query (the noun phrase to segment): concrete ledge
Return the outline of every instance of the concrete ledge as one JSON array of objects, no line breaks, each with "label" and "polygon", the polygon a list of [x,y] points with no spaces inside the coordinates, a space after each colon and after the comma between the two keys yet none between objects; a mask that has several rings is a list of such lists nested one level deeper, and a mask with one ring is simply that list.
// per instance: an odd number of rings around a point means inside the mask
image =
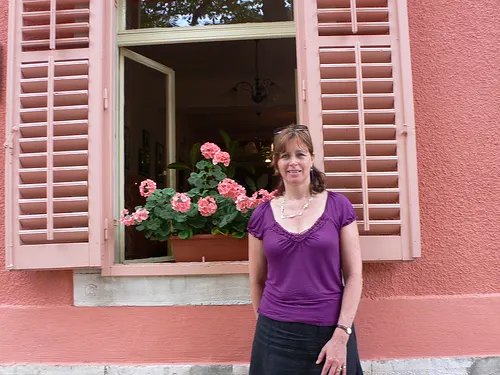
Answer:
[{"label": "concrete ledge", "polygon": [[[248,375],[248,365],[149,365],[127,366],[58,366],[36,365],[13,365],[11,366],[0,366],[0,375],[125,375]],[[376,361],[363,361],[364,375],[500,375],[500,357],[488,357],[486,358],[434,358]]]},{"label": "concrete ledge", "polygon": [[74,272],[74,306],[175,306],[198,305],[235,305],[251,303],[248,275],[240,274],[231,275],[199,276],[118,277],[103,277],[98,273]]}]

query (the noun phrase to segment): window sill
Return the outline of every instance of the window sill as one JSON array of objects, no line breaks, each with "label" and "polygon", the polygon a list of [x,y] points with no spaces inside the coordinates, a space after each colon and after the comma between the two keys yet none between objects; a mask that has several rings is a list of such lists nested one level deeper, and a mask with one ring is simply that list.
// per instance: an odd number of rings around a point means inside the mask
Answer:
[{"label": "window sill", "polygon": [[248,274],[248,261],[240,261],[238,262],[208,262],[164,263],[148,263],[122,264],[114,264],[109,267],[102,268],[102,276],[174,276],[197,275]]}]

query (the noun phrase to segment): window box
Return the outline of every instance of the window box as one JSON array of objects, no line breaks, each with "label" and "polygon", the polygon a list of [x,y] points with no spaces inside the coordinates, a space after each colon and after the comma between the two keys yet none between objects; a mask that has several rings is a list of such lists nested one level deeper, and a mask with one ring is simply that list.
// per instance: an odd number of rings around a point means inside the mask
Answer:
[{"label": "window box", "polygon": [[237,239],[231,236],[203,234],[195,235],[190,239],[186,240],[178,237],[171,237],[170,241],[176,262],[203,262],[226,261],[244,261],[248,260],[248,237],[241,239]]}]

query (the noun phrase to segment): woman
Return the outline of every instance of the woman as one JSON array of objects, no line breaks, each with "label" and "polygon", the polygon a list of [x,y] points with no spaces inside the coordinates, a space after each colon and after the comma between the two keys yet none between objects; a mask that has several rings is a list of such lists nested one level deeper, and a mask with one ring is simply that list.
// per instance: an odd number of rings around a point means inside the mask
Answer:
[{"label": "woman", "polygon": [[356,215],[350,202],[341,194],[326,191],[323,173],[313,166],[314,156],[311,138],[306,125],[292,125],[275,132],[273,164],[276,174],[281,177],[276,198],[257,207],[253,213],[248,225],[249,239],[249,262],[252,303],[258,320],[253,344],[250,368],[250,375],[339,375],[362,375],[355,335],[351,327],[358,307],[362,286],[362,266]]}]

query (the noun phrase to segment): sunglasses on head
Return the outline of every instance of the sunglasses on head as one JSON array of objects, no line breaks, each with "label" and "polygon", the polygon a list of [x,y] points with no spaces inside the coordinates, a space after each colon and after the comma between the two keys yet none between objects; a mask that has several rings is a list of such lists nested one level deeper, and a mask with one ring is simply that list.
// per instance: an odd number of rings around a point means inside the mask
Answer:
[{"label": "sunglasses on head", "polygon": [[305,125],[298,124],[294,125],[290,125],[282,127],[275,129],[273,133],[274,135],[278,135],[279,134],[285,130],[289,129],[299,131],[304,131],[308,132],[309,130],[307,126]]}]

